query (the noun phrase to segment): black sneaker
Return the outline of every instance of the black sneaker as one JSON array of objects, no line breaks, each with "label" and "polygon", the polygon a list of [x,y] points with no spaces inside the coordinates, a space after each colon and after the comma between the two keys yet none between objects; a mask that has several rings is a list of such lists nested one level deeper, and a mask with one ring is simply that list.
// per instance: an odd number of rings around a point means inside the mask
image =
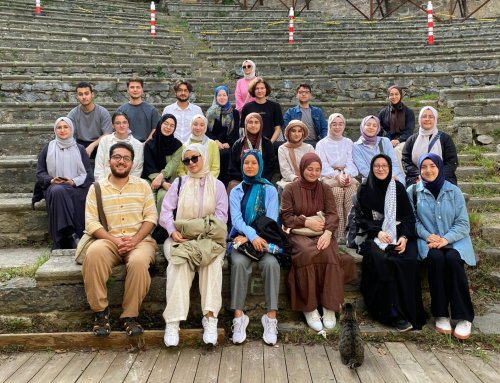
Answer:
[{"label": "black sneaker", "polygon": [[130,317],[124,317],[126,318],[122,318],[123,324],[125,331],[128,336],[133,337],[138,336],[144,333],[144,329],[142,327],[136,320],[136,318]]},{"label": "black sneaker", "polygon": [[398,332],[406,332],[414,328],[413,327],[408,321],[407,321],[403,319],[400,319],[396,321],[394,325]]},{"label": "black sneaker", "polygon": [[100,312],[95,312],[94,315],[94,321],[93,332],[95,336],[102,337],[108,336],[110,334],[109,313],[109,308],[106,308],[106,309]]}]

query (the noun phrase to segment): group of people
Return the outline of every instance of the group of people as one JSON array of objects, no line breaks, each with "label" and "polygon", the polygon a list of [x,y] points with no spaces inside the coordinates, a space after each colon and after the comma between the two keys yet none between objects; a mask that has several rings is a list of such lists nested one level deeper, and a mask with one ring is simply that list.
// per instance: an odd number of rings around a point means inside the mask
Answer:
[{"label": "group of people", "polygon": [[[227,251],[231,267],[231,308],[234,312],[232,341],[237,344],[245,340],[249,317],[244,312],[247,287],[253,261],[257,261],[264,281],[266,312],[261,319],[265,343],[276,344],[279,283],[282,264],[263,227],[271,221],[283,235],[292,264],[287,279],[292,309],[303,312],[308,326],[317,331],[334,328],[344,299],[344,284],[358,277],[352,258],[339,251],[338,244],[345,244],[348,215],[353,209],[362,259],[361,291],[367,308],[374,317],[403,331],[420,328],[426,320],[420,289],[420,259],[428,263],[432,313],[438,332],[452,333],[450,318],[458,321],[453,334],[463,340],[470,335],[474,314],[463,264],[475,265],[465,201],[456,184],[457,153],[451,137],[437,128],[438,112],[430,106],[423,107],[418,118],[419,131],[413,134],[415,120],[413,111],[402,103],[403,90],[395,85],[388,89],[389,105],[377,115],[368,115],[361,121],[359,141],[354,142],[344,136],[347,121],[341,113],[332,113],[326,121],[321,109],[310,104],[311,88],[307,83],[297,86],[297,105],[282,115],[280,104],[267,99],[272,89],[264,79],[255,76],[255,64],[247,59],[242,65],[244,77],[237,82],[233,106],[227,86],[218,86],[206,115],[188,99],[193,85],[182,80],[175,83],[176,103],[166,106],[160,118],[154,107],[142,100],[143,81],[132,78],[127,85],[130,101],[111,115],[93,101],[92,86],[81,82],[76,91],[80,105],[54,123],[55,139],[43,148],[39,156],[34,201],[45,198],[49,217],[49,232],[54,249],[75,247],[84,230],[98,239],[89,246],[82,270],[88,301],[94,314],[94,334],[106,337],[110,331],[106,283],[114,264],[127,263],[122,319],[127,334],[134,336],[144,332],[136,318],[150,285],[149,266],[154,262],[157,244],[150,234],[158,223],[169,235],[162,248],[168,261],[167,274],[164,342],[169,347],[178,345],[180,322],[187,319],[191,284],[198,271],[205,344],[217,344],[217,317],[222,305],[222,263]],[[280,173],[277,187],[270,181]],[[95,155],[94,171],[89,159]],[[255,259],[248,253],[261,254]]]}]

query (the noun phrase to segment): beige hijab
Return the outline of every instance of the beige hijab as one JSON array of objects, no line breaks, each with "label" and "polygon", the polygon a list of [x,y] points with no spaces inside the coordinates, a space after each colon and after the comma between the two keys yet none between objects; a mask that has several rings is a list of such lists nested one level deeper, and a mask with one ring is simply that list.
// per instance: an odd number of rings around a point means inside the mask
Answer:
[{"label": "beige hijab", "polygon": [[[214,213],[216,204],[215,198],[216,192],[216,180],[210,172],[207,150],[206,146],[197,143],[195,144],[190,144],[182,151],[182,160],[187,151],[191,151],[199,153],[203,162],[203,168],[197,173],[192,173],[188,170],[188,174],[180,193],[178,202],[176,219],[184,219],[201,218]],[[203,195],[200,197],[202,185],[204,185]]]}]

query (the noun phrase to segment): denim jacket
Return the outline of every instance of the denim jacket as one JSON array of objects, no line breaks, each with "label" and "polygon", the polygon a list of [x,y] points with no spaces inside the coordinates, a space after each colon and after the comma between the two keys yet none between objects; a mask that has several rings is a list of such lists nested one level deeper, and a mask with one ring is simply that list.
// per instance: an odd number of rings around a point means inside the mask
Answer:
[{"label": "denim jacket", "polygon": [[[464,197],[460,189],[448,181],[445,181],[436,200],[431,192],[425,188],[421,182],[417,184],[416,189],[417,196],[416,217],[417,241],[419,254],[419,258],[423,259],[427,258],[428,250],[426,239],[430,234],[436,234],[447,239],[449,245],[459,252],[460,256],[464,262],[471,266],[476,265],[476,260],[470,236],[470,225]],[[409,186],[406,190],[413,205],[413,186]]]},{"label": "denim jacket", "polygon": [[[325,118],[321,109],[310,104],[311,115],[318,140],[324,138],[328,133],[328,129],[327,122]],[[284,127],[286,127],[290,121],[296,119],[301,120],[302,116],[302,112],[299,105],[297,105],[287,110],[283,117],[284,121]]]}]

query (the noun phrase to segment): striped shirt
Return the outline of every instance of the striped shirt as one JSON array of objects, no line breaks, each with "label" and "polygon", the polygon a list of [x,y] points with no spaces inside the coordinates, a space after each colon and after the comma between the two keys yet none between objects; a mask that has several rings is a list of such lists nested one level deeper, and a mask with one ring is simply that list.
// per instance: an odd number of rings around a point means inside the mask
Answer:
[{"label": "striped shirt", "polygon": [[[103,203],[103,207],[107,222],[109,234],[118,237],[130,237],[137,233],[144,222],[150,222],[157,225],[158,216],[150,186],[146,181],[130,175],[127,183],[121,190],[111,184],[107,178],[99,182],[101,188],[101,192]],[[89,190],[87,197],[85,214],[86,222],[86,231],[90,234],[103,227],[99,220],[94,185],[92,185]]]}]

